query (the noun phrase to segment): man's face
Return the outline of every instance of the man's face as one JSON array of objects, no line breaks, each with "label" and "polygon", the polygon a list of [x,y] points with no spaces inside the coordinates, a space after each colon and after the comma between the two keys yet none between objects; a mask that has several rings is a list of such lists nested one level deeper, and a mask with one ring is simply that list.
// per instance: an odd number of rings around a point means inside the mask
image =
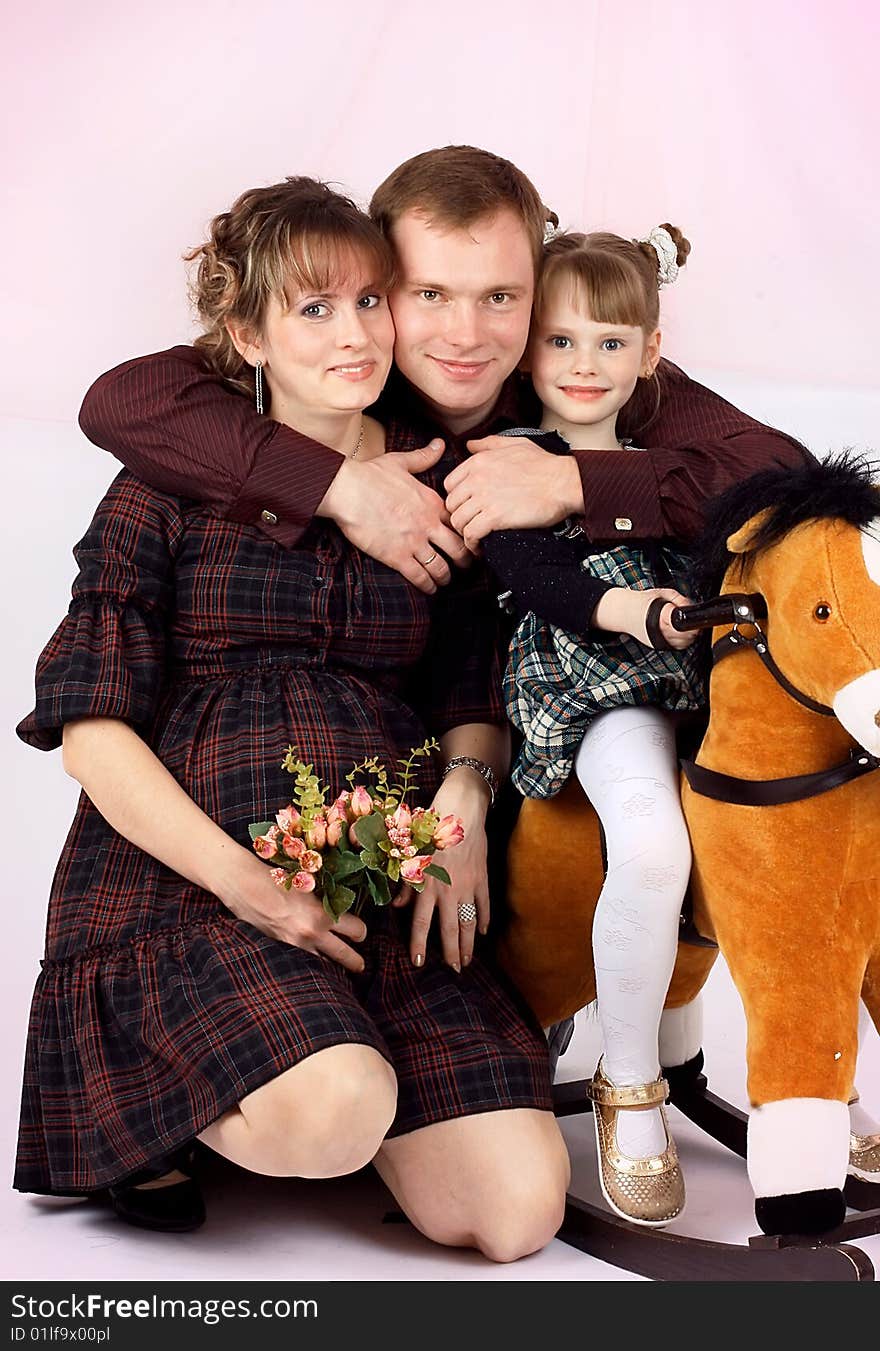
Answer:
[{"label": "man's face", "polygon": [[527,342],[535,278],[532,248],[524,223],[514,212],[505,209],[464,229],[435,227],[423,213],[410,211],[396,221],[390,234],[399,262],[400,281],[389,297],[396,330],[395,359],[399,369],[451,431],[462,432],[476,425],[493,408],[505,378],[516,368]]}]

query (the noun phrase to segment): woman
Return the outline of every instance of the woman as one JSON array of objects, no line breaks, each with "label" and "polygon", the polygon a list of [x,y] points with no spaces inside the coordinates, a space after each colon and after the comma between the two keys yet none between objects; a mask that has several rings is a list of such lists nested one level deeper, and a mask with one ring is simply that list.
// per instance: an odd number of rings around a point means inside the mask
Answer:
[{"label": "woman", "polygon": [[[415,1226],[440,1243],[475,1246],[495,1260],[509,1260],[541,1247],[559,1227],[568,1177],[567,1153],[551,1113],[545,1048],[510,996],[473,953],[473,911],[487,924],[484,819],[507,750],[489,595],[475,570],[431,599],[351,546],[333,523],[314,521],[295,549],[283,550],[253,528],[220,520],[198,505],[155,492],[123,472],[111,486],[76,554],[81,567],[70,612],[39,660],[36,709],[17,729],[26,742],[47,750],[63,741],[64,765],[85,789],[52,889],[45,963],[32,1009],[15,1186],[73,1195],[109,1186],[118,1212],[135,1223],[172,1228],[170,1195],[189,1185],[170,1166],[195,1137],[238,1165],[264,1174],[316,1177],[344,1174],[372,1161]],[[352,203],[307,178],[244,193],[199,248],[195,294],[206,332],[199,343],[205,360],[283,421],[352,457],[384,454],[384,430],[362,411],[376,400],[390,366],[394,332],[385,297],[394,266],[384,239]],[[435,809],[463,817],[466,841],[449,854],[451,886],[431,882],[418,899],[419,919],[436,906],[440,934],[411,962],[406,910],[388,909],[331,923],[311,894],[280,892],[248,846],[247,823],[275,812],[290,796],[280,757],[293,741],[336,792],[354,763],[372,755],[392,763],[427,735],[438,735],[448,770],[432,798]],[[439,485],[449,468],[442,463],[426,477]]]}]

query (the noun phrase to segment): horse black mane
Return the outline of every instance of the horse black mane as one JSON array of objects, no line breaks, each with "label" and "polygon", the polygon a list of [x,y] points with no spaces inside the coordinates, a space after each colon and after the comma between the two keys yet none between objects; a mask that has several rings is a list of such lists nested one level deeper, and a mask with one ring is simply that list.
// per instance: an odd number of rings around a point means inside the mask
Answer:
[{"label": "horse black mane", "polygon": [[759,511],[770,508],[771,513],[756,534],[750,551],[743,559],[745,572],[751,559],[759,552],[775,543],[797,526],[811,520],[826,518],[839,518],[860,529],[880,514],[880,488],[872,479],[872,462],[865,456],[851,450],[844,450],[823,461],[812,458],[800,470],[782,466],[760,472],[726,490],[707,505],[704,529],[691,552],[694,589],[697,595],[706,598],[718,594],[725,573],[735,557],[726,547],[726,540]]}]

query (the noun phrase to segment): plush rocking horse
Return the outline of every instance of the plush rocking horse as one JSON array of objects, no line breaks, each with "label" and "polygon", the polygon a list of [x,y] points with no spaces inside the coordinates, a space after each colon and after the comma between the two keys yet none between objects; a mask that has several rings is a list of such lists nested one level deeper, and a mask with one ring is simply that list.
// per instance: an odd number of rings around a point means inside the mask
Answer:
[{"label": "plush rocking horse", "polygon": [[[863,463],[843,456],[802,470],[766,471],[724,493],[709,513],[704,548],[698,551],[697,581],[706,601],[675,613],[674,624],[713,629],[709,725],[699,753],[683,766],[682,798],[693,847],[691,942],[682,941],[667,998],[668,1011],[692,1008],[720,947],[744,1006],[748,1038],[748,1164],[762,1236],[745,1248],[643,1230],[571,1199],[567,1224],[571,1242],[596,1255],[650,1275],[697,1279],[872,1279],[868,1256],[844,1240],[880,1231],[880,1210],[844,1222],[846,1203],[863,1210],[880,1206],[880,1139],[867,1140],[868,1152],[852,1159],[848,1105],[853,1095],[860,999],[880,1029],[880,712],[880,495]],[[501,948],[502,961],[545,1027],[566,1018],[595,999],[590,936],[595,905],[604,880],[600,823],[574,780],[556,799],[525,801],[510,842],[508,865],[510,920]],[[746,1117],[707,1092],[701,1058],[682,1067],[663,1062],[673,1103],[736,1152],[746,1153]],[[584,1083],[560,1086],[558,1114],[589,1110]],[[542,888],[534,889],[534,861],[541,858]]]}]

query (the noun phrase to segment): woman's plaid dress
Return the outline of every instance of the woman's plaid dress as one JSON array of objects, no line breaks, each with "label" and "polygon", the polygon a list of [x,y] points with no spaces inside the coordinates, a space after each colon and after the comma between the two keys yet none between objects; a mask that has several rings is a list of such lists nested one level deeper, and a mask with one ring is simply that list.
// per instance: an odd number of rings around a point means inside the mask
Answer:
[{"label": "woman's plaid dress", "polygon": [[[120,1180],[181,1145],[249,1093],[317,1050],[347,1041],[373,1046],[391,1062],[399,1078],[399,1107],[391,1135],[460,1115],[511,1107],[550,1107],[544,1040],[507,987],[477,958],[460,978],[431,949],[423,969],[413,969],[407,950],[408,912],[385,910],[369,914],[364,974],[355,978],[332,961],[270,938],[236,919],[215,897],[191,884],[118,835],[83,794],[52,885],[45,959],[32,1002],[15,1185],[22,1190],[76,1195]],[[336,794],[354,763],[374,754],[391,763],[414,746],[463,722],[503,721],[493,604],[479,569],[462,574],[430,600],[389,569],[355,550],[332,524],[315,520],[297,547],[285,551],[254,528],[220,520],[201,507],[157,493],[123,471],[108,491],[75,555],[80,567],[69,612],[38,661],[36,709],[17,728],[22,739],[43,750],[59,746],[64,722],[90,715],[123,719],[134,727],[199,806],[246,848],[249,822],[270,817],[290,799],[291,779],[280,767],[287,745],[294,742]],[[451,465],[445,458],[424,479],[438,489]],[[419,784],[427,802],[437,782],[432,768]]]}]

